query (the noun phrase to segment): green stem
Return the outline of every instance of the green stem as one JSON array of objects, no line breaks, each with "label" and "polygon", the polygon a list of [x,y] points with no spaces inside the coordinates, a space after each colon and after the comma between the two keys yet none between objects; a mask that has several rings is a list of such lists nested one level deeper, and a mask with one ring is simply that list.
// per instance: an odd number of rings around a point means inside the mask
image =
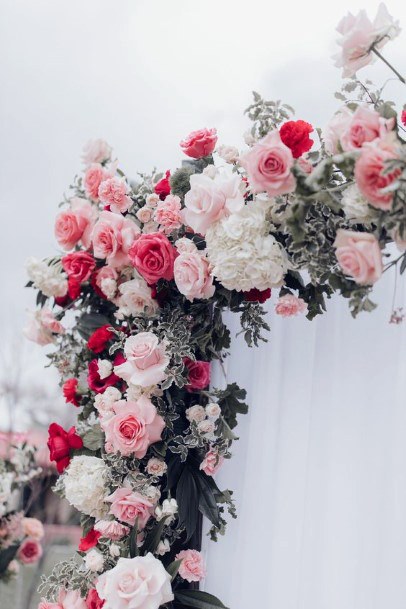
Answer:
[{"label": "green stem", "polygon": [[406,80],[405,79],[383,56],[375,47],[371,47],[371,51],[375,53],[377,57],[378,57],[390,68],[403,84],[406,84]]}]

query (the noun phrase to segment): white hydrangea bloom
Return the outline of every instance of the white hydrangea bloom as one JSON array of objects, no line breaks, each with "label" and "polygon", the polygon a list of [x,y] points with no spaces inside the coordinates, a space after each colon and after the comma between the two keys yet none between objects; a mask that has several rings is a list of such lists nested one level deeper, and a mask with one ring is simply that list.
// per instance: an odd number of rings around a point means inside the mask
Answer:
[{"label": "white hydrangea bloom", "polygon": [[98,519],[105,517],[108,511],[108,506],[104,503],[104,499],[108,492],[105,484],[107,472],[107,467],[103,460],[99,458],[85,455],[82,455],[73,457],[63,477],[63,483],[65,492],[65,496],[69,503],[81,512]]},{"label": "white hydrangea bloom", "polygon": [[66,276],[59,265],[48,265],[45,261],[41,261],[31,256],[26,263],[26,269],[29,279],[33,282],[35,287],[49,297],[62,297],[66,295],[68,287],[68,284]]}]

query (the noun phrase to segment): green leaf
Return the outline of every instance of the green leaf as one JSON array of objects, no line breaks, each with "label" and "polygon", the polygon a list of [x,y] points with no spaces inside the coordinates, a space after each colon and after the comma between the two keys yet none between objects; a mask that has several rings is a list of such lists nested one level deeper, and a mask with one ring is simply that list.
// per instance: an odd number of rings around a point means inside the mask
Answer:
[{"label": "green leaf", "polygon": [[400,274],[404,274],[403,273],[406,269],[406,253],[403,257],[400,267]]},{"label": "green leaf", "polygon": [[142,547],[144,553],[152,552],[153,553],[156,549],[161,539],[162,533],[168,516],[165,516],[150,530],[146,536],[145,540]]},{"label": "green leaf", "polygon": [[139,549],[137,545],[138,527],[138,517],[135,522],[135,524],[130,533],[129,540],[129,552],[130,558],[138,557],[139,553]]},{"label": "green leaf", "polygon": [[223,603],[215,596],[205,592],[197,590],[178,590],[174,592],[175,600],[181,603],[187,608],[200,609],[227,609]]},{"label": "green leaf", "polygon": [[197,470],[194,474],[198,486],[200,491],[199,504],[199,508],[203,515],[207,517],[213,525],[219,528],[221,526],[219,509],[212,489],[210,483],[207,478],[206,474]]},{"label": "green leaf", "polygon": [[0,574],[1,574],[5,573],[10,563],[14,558],[18,550],[19,546],[19,545],[13,545],[1,551],[0,552]]},{"label": "green leaf", "polygon": [[182,559],[178,560],[176,560],[172,562],[166,567],[166,571],[168,572],[171,577],[171,582],[174,580],[178,572],[180,566],[182,562]]},{"label": "green leaf", "polygon": [[86,432],[82,438],[84,447],[89,449],[93,451],[96,451],[102,447],[104,443],[104,435],[99,425],[95,425]]},{"label": "green leaf", "polygon": [[80,335],[86,340],[88,340],[95,330],[105,325],[110,325],[110,320],[105,316],[101,314],[97,313],[85,313],[78,319],[76,327]]},{"label": "green leaf", "polygon": [[180,476],[176,492],[176,498],[178,505],[179,524],[181,527],[185,526],[187,537],[186,542],[190,539],[196,530],[198,519],[198,512],[199,502],[198,489],[193,475],[188,466],[186,466]]}]

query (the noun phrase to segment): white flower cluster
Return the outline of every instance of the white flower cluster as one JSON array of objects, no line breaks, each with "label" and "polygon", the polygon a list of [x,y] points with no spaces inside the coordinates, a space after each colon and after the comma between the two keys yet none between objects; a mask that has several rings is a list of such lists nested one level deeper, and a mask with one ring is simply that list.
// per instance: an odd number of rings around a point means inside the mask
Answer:
[{"label": "white flower cluster", "polygon": [[269,225],[266,219],[266,212],[259,203],[256,201],[244,206],[241,210],[226,217],[211,226],[206,233],[207,252],[214,276],[229,290],[246,291],[256,288],[260,290],[280,286],[287,269],[287,259],[285,253],[273,236],[268,234]]},{"label": "white flower cluster", "polygon": [[63,480],[65,496],[69,503],[81,512],[99,519],[103,518],[106,514],[108,510],[104,500],[107,493],[105,481],[106,482],[107,467],[105,463],[102,459],[95,457],[83,455],[73,457],[64,475]]},{"label": "white flower cluster", "polygon": [[357,186],[354,184],[348,187],[344,192],[341,203],[346,217],[352,222],[357,223],[367,223],[373,221],[374,214],[372,209],[360,192]]},{"label": "white flower cluster", "polygon": [[41,261],[31,256],[26,263],[26,270],[30,280],[34,283],[34,286],[42,292],[46,297],[62,297],[66,295],[68,285],[66,276],[62,271],[60,265],[47,264],[46,261]]}]

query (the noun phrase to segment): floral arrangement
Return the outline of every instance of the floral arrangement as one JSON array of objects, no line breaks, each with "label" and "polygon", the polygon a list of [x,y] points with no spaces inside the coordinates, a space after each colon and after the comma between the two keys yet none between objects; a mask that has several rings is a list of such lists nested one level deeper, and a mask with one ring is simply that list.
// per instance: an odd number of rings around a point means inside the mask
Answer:
[{"label": "floral arrangement", "polygon": [[[232,491],[219,489],[213,476],[230,456],[238,414],[246,414],[245,391],[233,383],[219,390],[210,385],[212,362],[221,362],[230,346],[230,334],[221,317],[224,309],[239,313],[246,343],[257,345],[269,328],[265,321],[263,305],[276,290],[275,313],[287,317],[304,313],[310,319],[326,310],[325,300],[335,292],[348,299],[353,315],[375,308],[369,297],[374,284],[388,268],[406,269],[406,148],[403,136],[406,112],[399,117],[393,103],[382,100],[383,91],[359,80],[354,73],[380,55],[383,45],[398,34],[400,28],[382,5],[373,23],[363,11],[357,16],[348,15],[339,25],[341,51],[336,61],[347,80],[338,96],[343,105],[322,132],[303,120],[292,120],[293,108],[280,102],[265,101],[256,92],[247,114],[253,126],[245,136],[246,150],[218,145],[216,129],[196,130],[179,144],[190,160],[173,172],[140,176],[134,184],[121,171],[109,145],[102,140],[90,141],[83,153],[83,173],[76,178],[55,221],[55,236],[63,254],[44,260],[28,260],[29,285],[37,290],[37,308],[26,329],[26,335],[40,344],[56,346],[48,356],[59,372],[65,401],[77,410],[77,424],[67,431],[56,423],[50,425],[48,445],[60,476],[55,489],[82,513],[83,534],[77,559],[60,564],[41,584],[42,609],[155,609],[159,607],[208,609],[224,606],[219,599],[197,588],[206,571],[199,548],[201,515],[210,520],[212,540],[225,531],[227,512],[235,518]],[[386,248],[393,241],[401,251],[395,258]],[[320,140],[316,147],[312,133]]]},{"label": "floral arrangement", "polygon": [[35,449],[26,443],[24,439],[15,434],[11,437],[7,434],[1,434],[0,441],[1,448],[0,465],[0,582],[9,582],[18,572],[21,564],[26,565],[35,563],[42,557],[42,548],[40,541],[44,535],[43,524],[35,518],[25,517],[23,494],[24,489],[41,473],[41,469],[37,467],[35,460]]}]

